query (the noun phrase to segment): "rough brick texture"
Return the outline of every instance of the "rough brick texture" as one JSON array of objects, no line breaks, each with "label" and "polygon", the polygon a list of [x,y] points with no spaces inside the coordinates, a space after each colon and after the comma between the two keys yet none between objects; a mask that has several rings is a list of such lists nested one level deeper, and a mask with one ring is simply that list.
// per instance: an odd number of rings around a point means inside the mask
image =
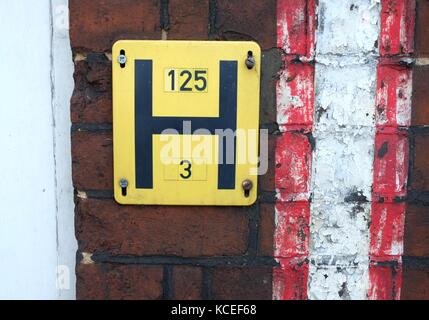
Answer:
[{"label": "rough brick texture", "polygon": [[406,222],[405,235],[406,239],[404,251],[405,251],[405,255],[409,256],[428,257],[429,255],[429,207],[424,206],[420,205],[410,204],[407,209],[406,218],[407,224]]},{"label": "rough brick texture", "polygon": [[177,266],[173,268],[173,277],[172,282],[173,298],[177,300],[197,300],[202,298],[202,269],[197,267],[187,266]]},{"label": "rough brick texture", "polygon": [[276,32],[276,0],[270,0],[263,1],[257,0],[236,1],[224,0],[217,0],[217,7],[216,32],[220,40],[252,40],[258,42],[262,49],[275,48],[277,43]]},{"label": "rough brick texture", "polygon": [[86,60],[75,62],[75,86],[74,93],[71,100],[71,119],[73,123],[77,123],[81,122],[88,123],[112,123],[112,101],[111,78],[111,61],[103,54],[97,54],[91,53],[87,55]]},{"label": "rough brick texture", "polygon": [[416,190],[423,191],[429,191],[429,157],[427,156],[427,152],[429,144],[429,134],[422,135],[418,134],[415,137],[414,141],[413,158],[414,160],[411,175],[411,188]]},{"label": "rough brick texture", "polygon": [[259,249],[259,254],[262,256],[271,256],[273,252],[274,244],[274,236],[273,232],[275,224],[275,211],[274,204],[267,204],[263,203],[265,204],[261,204],[260,211],[260,216]]},{"label": "rough brick texture", "polygon": [[163,292],[162,284],[163,276],[163,270],[159,267],[153,267],[130,265],[100,264],[79,264],[77,267],[77,296],[81,299],[90,299],[103,300],[108,299],[117,300],[128,299],[126,300],[137,299],[158,299],[162,298]]},{"label": "rough brick texture", "polygon": [[72,133],[72,169],[74,186],[79,190],[113,190],[113,141],[111,132],[103,133],[95,133],[80,131]]},{"label": "rough brick texture", "polygon": [[428,25],[429,17],[429,0],[417,0],[417,10],[416,33],[416,51],[418,55],[423,56],[429,56],[429,23]]},{"label": "rough brick texture", "polygon": [[77,199],[76,226],[80,250],[86,252],[106,252],[116,255],[172,255],[185,257],[196,256],[215,256],[242,255],[246,253],[249,221],[246,209],[230,207],[210,207],[204,208],[196,207],[156,206],[123,206],[110,199],[101,200],[93,199]]},{"label": "rough brick texture", "polygon": [[212,290],[213,298],[219,300],[243,299],[244,300],[266,300],[271,299],[272,293],[272,281],[271,268],[263,267],[233,268],[226,267],[214,269],[212,283],[213,287]]},{"label": "rough brick texture", "polygon": [[208,27],[209,5],[209,0],[193,0],[184,2],[180,0],[170,0],[169,3],[170,25],[168,32],[168,39],[189,40],[204,40],[208,38]]},{"label": "rough brick texture", "polygon": [[[75,66],[75,86],[71,102],[73,183],[76,193],[76,236],[78,240],[78,258],[84,253],[94,254],[94,264],[88,264],[85,259],[77,264],[77,299],[159,299],[163,298],[188,299],[216,298],[223,299],[256,298],[271,299],[271,283],[273,260],[274,208],[272,203],[274,195],[274,156],[276,140],[276,85],[279,70],[282,66],[282,51],[276,48],[276,1],[258,1],[190,0],[185,2],[178,0],[161,1],[157,0],[70,0],[70,34]],[[261,72],[261,128],[268,128],[270,135],[268,173],[260,177],[260,202],[251,207],[121,206],[112,199],[113,179],[111,62],[111,47],[118,39],[143,39],[160,40],[161,38],[183,40],[256,40],[263,49]]]},{"label": "rough brick texture", "polygon": [[429,77],[429,65],[423,66],[416,66],[413,71],[413,89],[412,98],[413,102],[412,113],[412,124],[417,125],[429,125],[429,101],[428,97],[429,87],[429,83],[427,80]]},{"label": "rough brick texture", "polygon": [[416,0],[415,56],[417,63],[413,68],[413,84],[410,153],[409,179],[407,209],[405,217],[404,252],[403,286],[401,293],[401,299],[422,299],[429,300],[429,202],[427,197],[429,190],[429,129],[425,126],[429,125],[429,107],[428,98],[429,88],[427,80],[429,76],[429,66],[427,62],[429,55],[429,0]]},{"label": "rough brick texture", "polygon": [[410,267],[406,267],[403,272],[403,283],[401,299],[406,300],[429,300],[429,268],[425,269],[422,269]]},{"label": "rough brick texture", "polygon": [[120,39],[161,39],[160,19],[159,15],[160,9],[158,0],[143,0],[139,1],[131,0],[71,0],[69,4],[70,10],[70,35],[73,52],[85,51],[100,52],[109,52],[114,42]]}]

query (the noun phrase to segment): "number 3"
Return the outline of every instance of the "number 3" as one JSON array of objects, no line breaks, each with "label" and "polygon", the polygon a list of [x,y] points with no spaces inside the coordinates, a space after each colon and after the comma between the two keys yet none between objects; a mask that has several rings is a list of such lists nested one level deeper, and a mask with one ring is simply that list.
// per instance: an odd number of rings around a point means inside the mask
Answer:
[{"label": "number 3", "polygon": [[180,176],[180,177],[184,179],[188,179],[190,178],[192,174],[191,169],[192,165],[191,165],[190,161],[186,160],[182,160],[180,163],[181,167],[182,166],[185,164],[187,164],[187,167],[183,170],[187,172],[187,175],[185,175],[181,173]]}]

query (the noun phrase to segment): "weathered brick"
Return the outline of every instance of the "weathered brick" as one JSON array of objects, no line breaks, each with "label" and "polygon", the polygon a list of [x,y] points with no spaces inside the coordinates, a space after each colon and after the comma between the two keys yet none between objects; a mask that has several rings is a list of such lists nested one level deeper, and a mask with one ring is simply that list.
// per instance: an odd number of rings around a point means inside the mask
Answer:
[{"label": "weathered brick", "polygon": [[312,153],[309,137],[303,134],[291,132],[285,133],[277,139],[276,147],[275,174],[275,184],[279,199],[283,201],[298,201],[307,200],[309,196],[309,179],[311,168]]},{"label": "weathered brick", "polygon": [[94,133],[81,131],[77,131],[72,134],[72,171],[74,187],[79,190],[113,190],[113,148],[112,134],[108,132],[98,133]]},{"label": "weathered brick", "polygon": [[173,298],[176,300],[196,300],[202,298],[202,269],[197,267],[187,266],[175,266],[173,269],[172,281],[173,293]]},{"label": "weathered brick", "polygon": [[139,1],[129,0],[71,0],[69,4],[70,12],[70,35],[72,48],[76,51],[86,51],[101,52],[110,51],[113,44],[116,40],[123,39],[161,39],[159,0],[143,0]]},{"label": "weathered brick", "polygon": [[276,218],[277,226],[275,234],[275,242],[276,246],[275,251],[275,256],[285,258],[301,256],[307,256],[309,251],[310,225],[310,207],[309,202],[276,202]]},{"label": "weathered brick", "polygon": [[429,56],[429,23],[428,25],[429,17],[429,0],[417,0],[417,9],[416,32],[416,53],[421,56]]},{"label": "weathered brick", "polygon": [[191,40],[206,40],[208,37],[208,26],[209,4],[209,0],[192,0],[184,2],[179,0],[169,0],[170,28],[168,32],[168,39]]},{"label": "weathered brick", "polygon": [[261,76],[260,109],[260,123],[266,125],[271,125],[277,122],[276,111],[276,90],[277,82],[279,77],[278,74],[281,69],[283,64],[281,50],[277,49],[271,49],[262,51],[261,68]]},{"label": "weathered brick", "polygon": [[413,167],[411,171],[411,188],[422,191],[425,190],[429,190],[429,157],[427,156],[427,152],[429,145],[429,135],[418,135],[415,137],[414,154],[414,160]]},{"label": "weathered brick", "polygon": [[224,267],[220,267],[213,270],[212,285],[212,290],[213,298],[219,300],[270,300],[272,296],[272,267],[246,267],[240,268]]},{"label": "weathered brick", "polygon": [[145,299],[152,300],[162,298],[162,283],[163,275],[162,268],[158,267],[151,267],[135,265],[97,264],[79,264],[76,269],[77,283],[77,299],[84,300],[128,300]]},{"label": "weathered brick", "polygon": [[409,204],[406,211],[405,220],[405,224],[404,247],[405,255],[412,256],[429,256],[429,207],[426,207],[418,205]]},{"label": "weathered brick", "polygon": [[277,44],[276,27],[276,0],[270,0],[265,1],[255,0],[237,1],[221,0],[217,0],[217,9],[216,30],[219,38],[223,40],[253,40],[259,43],[262,49],[274,48]]},{"label": "weathered brick", "polygon": [[429,125],[429,101],[428,97],[429,87],[429,83],[427,80],[429,77],[429,66],[415,66],[413,70],[413,83],[412,106],[412,125]]},{"label": "weathered brick", "polygon": [[76,62],[74,75],[75,83],[75,87],[71,101],[71,119],[73,123],[112,123],[112,103],[111,74],[111,63],[104,54],[88,54],[86,60]]},{"label": "weathered brick", "polygon": [[237,207],[219,207],[151,206],[121,206],[112,200],[82,199],[78,198],[76,216],[76,236],[79,242],[79,250],[89,252],[108,252],[112,254],[198,256],[216,256],[241,255],[245,253],[247,248],[248,231],[249,223],[246,209]]},{"label": "weathered brick", "polygon": [[429,300],[429,269],[420,269],[406,266],[403,271],[403,284],[401,292],[401,299],[406,300]]},{"label": "weathered brick", "polygon": [[260,214],[259,237],[259,249],[258,254],[262,256],[272,256],[274,248],[273,242],[274,242],[275,217],[274,204],[260,204]]},{"label": "weathered brick", "polygon": [[[275,190],[275,174],[274,170],[275,160],[275,152],[277,136],[273,135],[269,135],[268,140],[268,156],[267,173],[263,174],[258,177],[259,181],[260,190],[263,191],[274,192]],[[262,148],[266,147],[261,144],[261,148]]]},{"label": "weathered brick", "polygon": [[307,290],[309,271],[309,267],[308,260],[304,257],[294,257],[292,258],[278,259],[280,266],[275,267],[273,271],[273,296],[275,300],[304,300],[308,298]]}]

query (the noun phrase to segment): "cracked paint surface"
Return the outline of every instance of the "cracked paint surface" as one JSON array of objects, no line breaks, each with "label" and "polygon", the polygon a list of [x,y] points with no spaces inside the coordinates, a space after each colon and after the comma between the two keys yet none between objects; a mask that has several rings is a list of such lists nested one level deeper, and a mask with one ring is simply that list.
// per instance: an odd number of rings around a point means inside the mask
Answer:
[{"label": "cracked paint surface", "polygon": [[376,75],[380,11],[379,1],[369,0],[345,0],[319,0],[316,58],[315,93],[315,121],[313,134],[316,146],[313,155],[311,218],[310,225],[310,257],[308,295],[309,299],[366,299],[369,286],[369,260],[368,256],[370,237],[369,229],[371,210],[375,125],[375,107]]}]

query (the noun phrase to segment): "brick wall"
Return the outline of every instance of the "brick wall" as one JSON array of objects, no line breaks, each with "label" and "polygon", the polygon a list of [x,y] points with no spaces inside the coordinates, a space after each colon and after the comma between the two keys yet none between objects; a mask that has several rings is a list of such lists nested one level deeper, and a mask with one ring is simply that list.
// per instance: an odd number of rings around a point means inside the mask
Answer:
[{"label": "brick wall", "polygon": [[[77,256],[77,299],[238,299],[243,298],[272,299],[272,284],[274,217],[274,153],[277,134],[276,119],[276,90],[277,74],[282,64],[281,52],[276,48],[276,1],[242,0],[238,1],[216,0],[139,0],[70,0],[70,32],[75,68],[75,88],[71,102],[73,183],[75,189],[76,219],[76,235],[79,246]],[[113,199],[111,67],[111,46],[117,39],[150,39],[159,40],[164,38],[188,40],[256,40],[263,48],[261,88],[261,127],[270,130],[270,165],[268,173],[260,178],[259,199],[252,207],[185,207],[163,206],[120,206]]]},{"label": "brick wall", "polygon": [[[226,0],[70,0],[70,34],[75,67],[75,88],[71,102],[73,183],[75,188],[76,220],[76,235],[79,246],[77,256],[77,299],[272,299],[273,268],[276,264],[273,255],[275,184],[275,149],[284,145],[276,117],[276,85],[288,61],[288,51],[279,49],[276,9],[280,3],[297,5],[294,1]],[[250,207],[120,206],[113,199],[111,64],[111,46],[118,39],[243,40],[255,40],[262,46],[261,104],[260,127],[269,130],[269,169],[266,175],[259,177],[258,202]],[[429,159],[426,155],[429,147],[429,104],[427,97],[429,90],[429,0],[417,0],[414,56],[416,60],[413,70],[412,119],[410,130],[410,153],[408,190],[404,242],[402,299],[429,299]],[[299,290],[307,288],[306,277],[300,283]],[[382,270],[387,269],[389,265],[379,265]],[[313,1],[302,1],[305,6]]]},{"label": "brick wall", "polygon": [[413,70],[413,87],[412,116],[410,144],[409,193],[405,223],[404,250],[404,262],[402,299],[429,299],[429,171],[429,159],[427,150],[429,149],[429,107],[428,95],[429,91],[429,4],[429,0],[417,0],[417,7],[415,49],[416,63]]}]

